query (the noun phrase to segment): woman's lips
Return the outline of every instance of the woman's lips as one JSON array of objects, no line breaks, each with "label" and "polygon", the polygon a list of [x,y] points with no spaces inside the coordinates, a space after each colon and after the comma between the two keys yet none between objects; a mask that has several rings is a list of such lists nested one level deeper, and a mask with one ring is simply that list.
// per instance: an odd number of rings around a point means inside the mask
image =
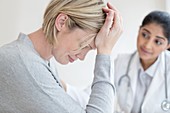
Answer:
[{"label": "woman's lips", "polygon": [[68,58],[69,56],[69,60],[71,63],[74,62],[74,58],[73,60],[69,55]]}]

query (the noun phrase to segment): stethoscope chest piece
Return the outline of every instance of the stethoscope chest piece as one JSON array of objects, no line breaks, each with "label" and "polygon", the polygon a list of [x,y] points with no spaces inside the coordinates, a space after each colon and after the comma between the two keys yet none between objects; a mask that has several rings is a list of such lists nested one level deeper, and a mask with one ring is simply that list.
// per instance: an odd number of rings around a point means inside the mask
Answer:
[{"label": "stethoscope chest piece", "polygon": [[164,100],[161,105],[162,110],[166,112],[170,110],[170,102],[168,100]]}]

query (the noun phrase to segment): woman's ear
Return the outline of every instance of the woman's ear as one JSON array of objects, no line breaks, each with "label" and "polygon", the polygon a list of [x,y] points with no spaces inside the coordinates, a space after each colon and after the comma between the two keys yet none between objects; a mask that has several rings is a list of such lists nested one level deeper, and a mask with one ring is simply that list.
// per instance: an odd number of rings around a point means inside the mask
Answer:
[{"label": "woman's ear", "polygon": [[69,17],[65,14],[61,13],[57,15],[59,16],[56,17],[55,23],[55,27],[56,27],[58,31],[60,31],[64,28],[66,27],[66,22],[68,18]]}]

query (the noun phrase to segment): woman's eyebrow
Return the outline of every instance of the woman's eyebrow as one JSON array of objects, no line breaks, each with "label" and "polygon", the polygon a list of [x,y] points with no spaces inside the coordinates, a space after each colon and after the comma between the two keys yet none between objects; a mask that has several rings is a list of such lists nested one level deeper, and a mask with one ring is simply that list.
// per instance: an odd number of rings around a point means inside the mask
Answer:
[{"label": "woman's eyebrow", "polygon": [[[166,40],[166,38],[161,36],[157,36],[155,37],[161,39]],[[151,33],[151,32],[145,28],[143,28],[143,30],[149,33],[150,35]]]},{"label": "woman's eyebrow", "polygon": [[149,33],[150,35],[151,33],[151,32],[145,28],[143,28],[143,30]]},{"label": "woman's eyebrow", "polygon": [[163,40],[166,41],[166,38],[165,37],[157,36],[155,37]]}]

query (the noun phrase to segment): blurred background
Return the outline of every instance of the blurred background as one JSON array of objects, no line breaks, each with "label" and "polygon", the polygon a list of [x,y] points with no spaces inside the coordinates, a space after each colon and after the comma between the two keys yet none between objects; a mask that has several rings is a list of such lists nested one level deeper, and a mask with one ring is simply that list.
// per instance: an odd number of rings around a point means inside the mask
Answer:
[{"label": "blurred background", "polygon": [[[43,14],[46,7],[50,0],[0,0],[0,46],[1,46],[14,40],[18,37],[19,33],[22,32],[26,34],[28,34],[36,30],[41,27],[43,18]],[[144,17],[150,12],[154,10],[162,10],[170,12],[170,0],[105,0],[106,3],[109,2],[115,6],[120,12],[123,18],[124,27],[124,31],[121,37],[118,41],[114,49],[113,50],[112,55],[113,61],[115,57],[116,59],[117,54],[122,53],[130,53],[136,50],[136,42],[138,30]],[[82,88],[91,83],[93,78],[93,73],[95,57],[96,51],[91,51],[87,56],[84,61],[77,61],[72,64],[65,65],[61,65],[56,62],[56,67],[58,68],[58,72],[61,78],[62,79],[68,83],[77,87]]]}]

